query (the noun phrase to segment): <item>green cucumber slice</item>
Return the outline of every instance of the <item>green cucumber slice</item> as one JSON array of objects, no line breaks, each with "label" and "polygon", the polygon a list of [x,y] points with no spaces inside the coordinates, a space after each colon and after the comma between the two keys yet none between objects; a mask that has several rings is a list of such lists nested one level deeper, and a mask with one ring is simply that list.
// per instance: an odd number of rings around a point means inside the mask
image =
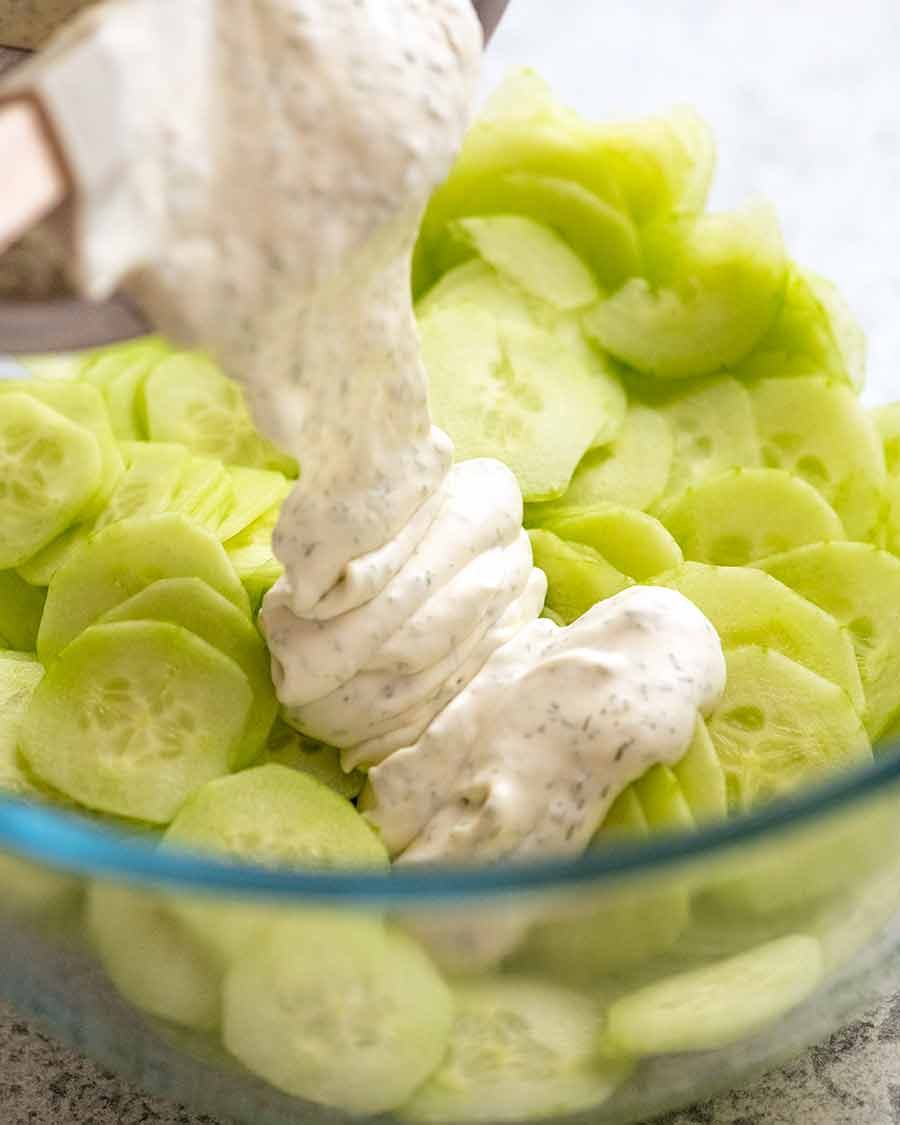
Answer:
[{"label": "green cucumber slice", "polygon": [[375,919],[330,914],[278,924],[255,945],[252,955],[234,961],[225,980],[223,1034],[225,1046],[245,1067],[285,1093],[360,1114],[373,1114],[399,1108],[437,1067],[447,1047],[453,1015],[450,991],[419,947],[401,935],[385,933]]},{"label": "green cucumber slice", "polygon": [[597,551],[581,543],[565,541],[550,531],[538,529],[529,531],[534,559],[534,565],[544,571],[548,580],[546,606],[567,624],[579,617],[596,603],[628,587],[634,583],[604,559]]},{"label": "green cucumber slice", "polygon": [[541,519],[541,505],[530,505],[529,520],[540,519],[540,526],[563,539],[577,542],[593,549],[621,573],[638,582],[643,582],[662,572],[678,566],[683,562],[682,553],[673,537],[659,521],[644,512],[616,504],[607,503],[581,508],[575,507],[567,509],[555,504],[545,506],[553,510]]},{"label": "green cucumber slice", "polygon": [[694,829],[696,822],[676,775],[670,767],[657,763],[632,785],[643,810],[651,833]]},{"label": "green cucumber slice", "polygon": [[585,995],[538,980],[511,976],[490,978],[459,985],[454,989],[455,1015],[447,1053],[441,1065],[404,1108],[403,1116],[413,1121],[509,1121],[556,1116],[595,1107],[606,1101],[631,1071],[629,1062],[601,1060],[597,1057],[596,1042],[600,1014],[594,1002]]},{"label": "green cucumber slice", "polygon": [[673,458],[663,501],[674,498],[701,481],[733,468],[761,466],[762,462],[761,450],[750,397],[746,389],[736,380],[728,376],[720,376],[691,383],[655,405],[669,424],[674,438]]},{"label": "green cucumber slice", "polygon": [[793,264],[789,267],[783,302],[775,321],[738,368],[739,375],[753,377],[823,375],[861,389],[864,381],[866,348],[865,336],[836,287],[820,277]]},{"label": "green cucumber slice", "polygon": [[70,527],[45,547],[17,568],[17,573],[30,585],[41,588],[48,587],[53,577],[67,559],[72,556],[80,544],[84,542],[91,532],[92,523],[83,523]]},{"label": "green cucumber slice", "polygon": [[246,678],[234,662],[185,629],[157,622],[123,622],[91,627],[75,639],[55,661],[35,691],[21,734],[21,748],[28,764],[38,777],[85,807],[153,823],[167,824],[187,797],[206,782],[227,772],[233,749],[244,729],[253,697]]},{"label": "green cucumber slice", "polygon": [[233,479],[222,462],[213,458],[191,456],[186,461],[182,475],[175,489],[171,502],[171,510],[180,513],[215,533],[235,503]]},{"label": "green cucumber slice", "polygon": [[782,470],[770,469],[737,469],[701,482],[663,509],[660,517],[681,547],[687,559],[723,566],[741,566],[806,544],[846,538],[840,519],[817,490],[805,481]]},{"label": "green cucumber slice", "polygon": [[511,213],[459,219],[451,225],[452,234],[468,245],[501,275],[533,296],[561,310],[573,310],[593,303],[599,296],[597,285],[591,272],[579,256],[555,233],[546,226],[524,216]]},{"label": "green cucumber slice", "polygon": [[228,469],[233,495],[232,504],[216,530],[217,537],[222,541],[231,540],[272,509],[277,510],[294,485],[281,473],[233,466]]},{"label": "green cucumber slice", "polygon": [[608,352],[644,373],[664,378],[681,378],[709,374],[742,360],[775,319],[784,292],[785,260],[778,222],[771,208],[763,204],[752,204],[732,213],[662,224],[652,235],[649,278],[635,276],[609,297],[602,299],[583,317],[587,332]]},{"label": "green cucumber slice", "polygon": [[645,811],[632,786],[628,786],[616,799],[610,808],[594,839],[599,843],[606,842],[604,838],[610,835],[630,836],[639,838],[649,835],[650,830]]},{"label": "green cucumber slice", "polygon": [[871,740],[877,739],[900,706],[900,560],[867,544],[849,543],[824,543],[809,546],[760,562],[758,566],[831,615],[848,630],[855,649],[866,702],[865,724]]},{"label": "green cucumber slice", "polygon": [[340,752],[335,748],[314,741],[294,730],[282,721],[278,721],[270,734],[265,755],[265,762],[281,765],[309,775],[346,799],[353,800],[362,792],[366,782],[366,774],[360,770],[344,771],[341,765]]},{"label": "green cucumber slice", "polygon": [[821,944],[813,937],[795,933],[731,958],[655,982],[613,1002],[608,1012],[605,1039],[615,1049],[637,1056],[718,1049],[763,1030],[810,996],[825,972]]},{"label": "green cucumber slice", "polygon": [[726,776],[702,716],[698,716],[697,723],[692,741],[684,755],[672,769],[695,822],[699,824],[709,820],[722,819],[727,815],[727,787]]},{"label": "green cucumber slice", "polygon": [[676,214],[685,215],[701,213],[705,207],[715,167],[715,146],[709,126],[689,107],[677,106],[664,115],[595,126],[592,137],[592,156],[612,172],[635,221],[641,225]]},{"label": "green cucumber slice", "polygon": [[[278,764],[265,764],[202,787],[183,806],[164,837],[165,846],[201,851],[269,866],[378,869],[388,867],[387,852],[369,824],[349,802],[310,775]],[[172,907],[193,932],[227,960],[240,957],[267,927],[283,920],[285,911],[272,904],[252,905],[201,900],[197,896],[172,898]]]},{"label": "green cucumber slice", "polygon": [[147,432],[151,440],[182,443],[198,456],[213,457],[230,464],[277,470],[295,478],[299,472],[296,463],[255,430],[239,384],[225,376],[212,361],[197,353],[177,353],[156,366],[142,385]]},{"label": "green cucumber slice", "polygon": [[722,699],[707,720],[709,733],[726,775],[730,807],[747,811],[763,800],[774,798],[836,770],[871,761],[871,748],[864,727],[848,696],[839,687],[776,651],[756,646],[744,646],[726,651],[727,681]]},{"label": "green cucumber slice", "polygon": [[152,517],[136,517],[108,526],[80,546],[78,550],[56,573],[51,583],[38,637],[38,654],[45,664],[58,655],[65,646],[105,613],[152,583],[164,578],[199,577],[246,614],[249,609],[247,597],[222,546],[213,535],[179,515],[166,514]]},{"label": "green cucumber slice", "polygon": [[0,380],[0,394],[23,393],[42,403],[93,435],[98,448],[100,459],[99,483],[85,508],[84,515],[89,518],[101,511],[123,473],[122,458],[110,424],[103,397],[94,387],[83,383],[41,381],[34,379],[21,380]]},{"label": "green cucumber slice", "polygon": [[91,433],[36,399],[22,394],[6,394],[0,408],[0,570],[20,566],[68,528],[92,501],[97,491],[102,465],[97,442]]},{"label": "green cucumber slice", "polygon": [[100,389],[105,399],[113,432],[119,440],[146,440],[147,434],[142,412],[141,393],[143,383],[150,371],[170,353],[170,349],[160,341],[152,339],[114,347],[97,356],[85,369],[82,378]]},{"label": "green cucumber slice", "polygon": [[149,892],[118,885],[95,882],[89,890],[87,901],[87,928],[104,968],[120,993],[133,1005],[155,1017],[198,1031],[214,1031],[219,1027],[223,973],[215,959],[172,914],[164,900]]},{"label": "green cucumber slice", "polygon": [[453,438],[458,460],[486,456],[503,460],[515,474],[526,499],[542,499],[563,493],[582,454],[590,447],[608,414],[608,388],[555,333],[526,325],[502,322],[472,304],[435,310],[420,322],[423,356],[429,379],[429,397],[434,421]]},{"label": "green cucumber slice", "polygon": [[43,667],[34,660],[11,659],[4,653],[0,653],[0,792],[29,797],[36,795],[38,791],[20,764],[18,754],[19,736],[33,695],[44,673]]},{"label": "green cucumber slice", "polygon": [[256,614],[265,595],[283,573],[283,566],[274,556],[272,548],[272,534],[278,519],[280,506],[271,509],[238,535],[226,542],[225,546],[230,560],[249,598],[252,612]]},{"label": "green cucumber slice", "polygon": [[98,516],[91,530],[98,531],[112,523],[134,516],[148,516],[161,515],[170,509],[178,482],[188,458],[187,451],[183,446],[163,443],[129,442],[122,444],[125,472],[103,511]]},{"label": "green cucumber slice", "polygon": [[900,402],[896,402],[871,410],[871,416],[882,443],[887,471],[892,477],[900,476]]},{"label": "green cucumber slice", "polygon": [[830,614],[761,570],[742,567],[715,567],[689,561],[678,569],[655,578],[655,584],[675,589],[694,603],[712,623],[726,649],[752,644],[776,650],[843,689],[861,714],[865,707],[865,697],[850,636]]},{"label": "green cucumber slice", "polygon": [[36,640],[45,601],[45,593],[24,581],[14,570],[0,571],[0,633],[12,648],[20,652],[35,652]]},{"label": "green cucumber slice", "polygon": [[553,321],[552,311],[541,307],[540,303],[502,277],[482,259],[476,258],[450,270],[416,304],[416,313],[420,323],[436,311],[473,305],[501,320],[531,325],[536,323],[547,328]]},{"label": "green cucumber slice", "polygon": [[868,537],[879,518],[886,475],[883,452],[876,428],[849,386],[817,376],[796,378],[773,378],[760,380],[751,386],[751,396],[766,466],[790,470],[819,490],[839,516],[849,537],[862,540]]},{"label": "green cucumber slice", "polygon": [[230,766],[234,770],[249,766],[260,754],[274,723],[277,710],[277,702],[271,678],[268,652],[260,634],[245,614],[199,578],[188,577],[158,580],[106,613],[100,620],[102,624],[124,621],[162,621],[189,630],[235,662],[247,679],[254,698],[243,736],[234,748]]},{"label": "green cucumber slice", "polygon": [[631,401],[620,434],[610,445],[589,451],[578,465],[566,493],[552,504],[531,504],[526,511],[526,522],[530,525],[542,525],[558,510],[593,506],[599,503],[609,502],[641,510],[650,507],[663,492],[669,475],[673,452],[673,435],[668,423],[659,412],[650,407]]}]

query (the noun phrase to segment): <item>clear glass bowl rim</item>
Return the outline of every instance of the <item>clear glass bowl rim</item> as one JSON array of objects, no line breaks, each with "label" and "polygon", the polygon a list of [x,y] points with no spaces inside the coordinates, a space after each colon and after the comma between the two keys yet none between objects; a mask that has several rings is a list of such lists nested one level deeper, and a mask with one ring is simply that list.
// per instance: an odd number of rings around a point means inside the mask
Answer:
[{"label": "clear glass bowl rim", "polygon": [[370,870],[289,871],[211,859],[194,853],[158,848],[152,843],[88,821],[61,809],[10,799],[0,800],[0,850],[54,869],[82,876],[103,877],[209,894],[350,905],[408,906],[428,901],[471,901],[540,892],[565,891],[590,886],[593,891],[606,882],[659,873],[679,862],[714,859],[742,845],[751,845],[783,830],[814,826],[815,821],[850,810],[900,779],[900,741],[880,746],[873,763],[835,776],[749,813],[703,826],[695,832],[655,836],[643,842],[614,843],[572,859],[462,867],[403,868],[374,872]]}]

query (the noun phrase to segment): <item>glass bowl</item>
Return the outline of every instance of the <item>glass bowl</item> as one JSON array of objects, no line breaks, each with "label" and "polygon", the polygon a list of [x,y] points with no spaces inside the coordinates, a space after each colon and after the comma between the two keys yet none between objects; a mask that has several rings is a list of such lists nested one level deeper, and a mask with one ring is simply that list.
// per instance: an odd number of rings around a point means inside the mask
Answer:
[{"label": "glass bowl", "polygon": [[[815,1042],[897,986],[900,952],[900,748],[884,745],[874,763],[724,823],[641,842],[613,841],[580,860],[519,868],[308,874],[238,866],[156,849],[154,841],[38,806],[0,801],[0,993],[25,1015],[153,1092],[244,1125],[295,1125],[373,1115],[406,1120],[495,1121],[569,1117],[596,1125],[628,1125],[737,1085]],[[870,335],[869,402],[897,396],[900,338],[897,325],[900,147],[896,125],[900,16],[889,2],[789,6],[770,0],[752,6],[688,0],[661,6],[654,0],[572,1],[565,15],[540,0],[514,0],[487,59],[486,86],[512,64],[534,64],[570,104],[601,117],[651,112],[674,102],[691,102],[713,125],[721,151],[716,207],[759,192],[777,203],[793,255],[839,284]],[[58,304],[33,307],[27,335],[47,349],[66,331]],[[0,353],[21,349],[9,324],[0,306]],[[455,1047],[444,1054],[452,1017]]]}]

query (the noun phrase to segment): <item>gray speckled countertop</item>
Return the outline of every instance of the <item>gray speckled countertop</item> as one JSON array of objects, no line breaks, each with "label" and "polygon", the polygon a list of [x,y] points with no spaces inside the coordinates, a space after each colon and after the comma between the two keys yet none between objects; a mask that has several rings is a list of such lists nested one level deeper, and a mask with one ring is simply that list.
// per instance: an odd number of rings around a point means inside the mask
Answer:
[{"label": "gray speckled countertop", "polygon": [[[900,1121],[900,998],[882,1005],[833,1036],[827,1043],[809,1050],[792,1063],[727,1096],[657,1120],[653,1125],[898,1125]],[[196,1116],[179,1107],[149,1097],[30,1028],[7,1009],[0,1007],[0,1125],[230,1125],[206,1116]]]},{"label": "gray speckled countertop", "polygon": [[[720,167],[713,203],[726,206],[749,194],[762,193],[777,201],[791,250],[800,260],[840,282],[870,336],[870,397],[877,401],[900,395],[900,191],[900,4],[895,0],[753,0],[546,0],[514,0],[487,63],[487,82],[492,84],[509,64],[528,63],[542,71],[569,102],[604,117],[647,112],[674,102],[692,102],[712,123],[719,139]],[[893,1125],[900,1122],[900,998],[880,1007],[782,1069],[731,1095],[667,1118],[664,1125]],[[0,1007],[0,1125],[220,1125],[147,1097],[32,1030]]]}]

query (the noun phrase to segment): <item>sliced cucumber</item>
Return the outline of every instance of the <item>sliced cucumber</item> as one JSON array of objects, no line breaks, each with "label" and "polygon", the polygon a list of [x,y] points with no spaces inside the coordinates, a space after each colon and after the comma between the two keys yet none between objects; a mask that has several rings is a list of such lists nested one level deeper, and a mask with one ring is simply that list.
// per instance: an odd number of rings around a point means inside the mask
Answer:
[{"label": "sliced cucumber", "polygon": [[87,808],[154,823],[167,824],[187,797],[200,786],[228,771],[233,749],[243,733],[253,697],[246,678],[234,662],[185,629],[157,622],[123,622],[90,627],[73,641],[56,660],[36,690],[21,733],[21,747],[29,767],[44,781]]},{"label": "sliced cucumber", "polygon": [[587,332],[606,350],[643,373],[664,378],[682,378],[713,373],[744,358],[775,319],[783,295],[785,262],[780,232],[773,210],[764,204],[753,204],[735,212],[660,225],[651,238],[649,276],[629,279],[620,290],[598,302],[583,318]]},{"label": "sliced cucumber", "polygon": [[344,771],[341,765],[340,753],[336,748],[315,742],[289,727],[286,723],[278,722],[270,735],[265,754],[266,762],[282,765],[309,775],[346,799],[353,800],[362,792],[366,782],[366,774],[359,770]]},{"label": "sliced cucumber", "polygon": [[249,610],[247,597],[222,546],[213,535],[179,515],[167,514],[153,517],[135,517],[109,526],[88,540],[56,573],[50,587],[38,637],[38,652],[44,664],[51,660],[84,629],[114,607],[152,583],[164,578],[199,577],[245,613]]},{"label": "sliced cucumber", "polygon": [[761,450],[750,397],[746,389],[736,380],[727,375],[692,382],[655,405],[671,427],[674,440],[673,459],[665,491],[665,499],[675,498],[700,481],[733,468],[758,466],[762,464]]},{"label": "sliced cucumber", "polygon": [[155,1017],[199,1031],[214,1031],[220,1022],[223,975],[220,965],[205,947],[194,938],[172,913],[164,901],[150,892],[119,885],[96,882],[90,888],[87,901],[87,927],[104,968],[115,986],[130,1003]]},{"label": "sliced cucumber", "polygon": [[591,446],[607,415],[609,397],[606,386],[552,331],[501,321],[473,305],[437,309],[421,321],[422,348],[429,379],[429,396],[434,420],[453,437],[458,460],[490,455],[504,461],[514,472],[526,499],[550,498],[563,493],[582,454]]},{"label": "sliced cucumber", "polygon": [[618,796],[609,810],[595,838],[598,844],[604,843],[607,836],[619,836],[640,838],[648,835],[650,830],[644,810],[632,786],[628,786]]},{"label": "sliced cucumber", "polygon": [[855,649],[866,701],[865,724],[871,740],[877,739],[900,706],[900,560],[867,544],[849,543],[814,544],[759,563],[760,567],[831,615],[848,630]]},{"label": "sliced cucumber", "polygon": [[455,1015],[448,1051],[441,1065],[403,1110],[404,1116],[415,1121],[508,1121],[557,1116],[598,1106],[607,1100],[632,1069],[627,1062],[601,1062],[595,1048],[600,1015],[593,1001],[585,995],[537,980],[508,976],[461,984],[454,989]]},{"label": "sliced cucumber", "polygon": [[609,563],[594,549],[578,542],[569,542],[546,530],[537,529],[529,532],[535,563],[547,576],[548,586],[546,602],[548,608],[567,624],[579,617],[596,603],[632,585],[632,581]]},{"label": "sliced cucumber", "polygon": [[[165,846],[200,851],[271,866],[316,867],[387,868],[387,852],[367,822],[348,801],[308,774],[275,764],[266,764],[204,786],[184,804],[166,834]],[[283,919],[286,913],[274,906],[205,901],[194,896],[173,898],[172,906],[193,932],[227,960],[241,956],[266,928]]]},{"label": "sliced cucumber", "polygon": [[848,696],[834,684],[775,651],[757,646],[745,646],[726,651],[727,680],[725,691],[717,707],[707,719],[710,737],[726,774],[730,806],[742,811],[816,780],[835,770],[871,761],[871,746],[861,721]]},{"label": "sliced cucumber", "polygon": [[182,446],[164,443],[128,442],[122,444],[122,452],[125,463],[125,472],[102,512],[98,516],[91,530],[98,531],[108,525],[133,516],[152,516],[162,514],[170,510],[176,487],[188,458],[186,449]]},{"label": "sliced cucumber", "polygon": [[250,417],[240,387],[207,358],[195,353],[177,353],[156,366],[143,385],[144,408],[149,439],[183,444],[200,456],[218,458],[226,463],[275,470],[296,478],[298,471],[296,463],[257,432]]},{"label": "sliced cucumber", "polygon": [[547,328],[554,320],[553,313],[518,287],[503,278],[483,260],[476,258],[448,271],[435,286],[428,291],[415,306],[420,323],[436,311],[473,305],[500,320],[530,325],[537,324]]},{"label": "sliced cucumber", "polygon": [[258,631],[244,613],[198,577],[166,579],[153,583],[107,613],[100,620],[104,624],[122,621],[162,621],[187,629],[234,661],[245,675],[254,696],[243,737],[235,746],[230,764],[232,769],[244,768],[258,758],[272,728],[277,710],[277,702],[271,678],[268,652]]},{"label": "sliced cucumber", "polygon": [[882,442],[887,471],[893,477],[900,476],[900,402],[896,402],[874,409],[870,414]]},{"label": "sliced cucumber", "polygon": [[113,432],[119,440],[146,440],[147,434],[141,408],[141,391],[144,381],[154,366],[165,358],[170,349],[160,341],[148,340],[114,347],[100,354],[85,369],[82,378],[100,389],[105,399]]},{"label": "sliced cucumber", "polygon": [[31,586],[14,571],[0,571],[0,633],[12,648],[20,652],[35,652],[36,640],[45,601],[44,592]]},{"label": "sliced cucumber", "polygon": [[746,953],[656,982],[613,1002],[608,1012],[605,1038],[613,1048],[636,1056],[719,1049],[764,1029],[797,1006],[812,993],[825,972],[821,945],[815,938],[797,933],[760,946]]},{"label": "sliced cucumber", "polygon": [[229,467],[228,472],[231,481],[233,498],[232,504],[216,530],[217,537],[222,541],[231,540],[273,509],[278,509],[292,487],[292,483],[283,474],[269,471],[239,467]]},{"label": "sliced cucumber", "polygon": [[400,935],[385,933],[374,919],[333,914],[302,918],[273,927],[248,956],[233,962],[225,981],[223,1034],[225,1045],[244,1066],[287,1094],[360,1114],[373,1114],[399,1108],[437,1067],[447,1047],[453,1017],[451,993],[419,947]]},{"label": "sliced cucumber", "polygon": [[[100,458],[100,471],[98,485],[84,512],[87,518],[101,511],[124,471],[119,448],[112,431],[104,401],[99,391],[85,383],[31,380],[0,380],[0,394],[23,393],[44,404],[90,433],[95,438]],[[5,402],[2,410],[5,416],[7,408]]]},{"label": "sliced cucumber", "polygon": [[849,537],[853,539],[866,539],[879,519],[886,476],[883,452],[876,428],[851,389],[845,385],[816,376],[797,378],[771,378],[758,381],[750,389],[766,466],[790,470],[818,489],[838,514]]},{"label": "sliced cucumber", "polygon": [[673,537],[659,521],[644,512],[615,504],[607,503],[588,507],[567,509],[555,504],[545,506],[552,511],[541,519],[541,505],[530,505],[529,519],[540,519],[540,527],[566,540],[570,540],[592,548],[621,573],[639,582],[643,582],[662,572],[678,566],[684,561],[681,551]]},{"label": "sliced cucumber", "polygon": [[4,653],[0,653],[0,792],[29,797],[37,793],[36,787],[21,766],[18,755],[19,736],[33,695],[44,673],[43,667],[34,660],[11,659]]},{"label": "sliced cucumber", "polygon": [[503,276],[535,297],[561,310],[576,309],[593,303],[599,296],[597,285],[591,272],[578,255],[556,234],[545,225],[514,213],[460,219],[452,225],[453,234],[474,249],[477,254]]},{"label": "sliced cucumber", "polygon": [[673,436],[670,426],[658,411],[636,402],[631,402],[620,433],[609,446],[591,450],[580,462],[564,495],[552,504],[532,504],[527,509],[527,523],[541,526],[559,509],[589,507],[600,503],[609,502],[641,510],[650,507],[662,494],[669,476],[673,453]]},{"label": "sliced cucumber", "polygon": [[234,483],[231,476],[223,463],[215,458],[190,456],[187,460],[171,501],[171,510],[182,514],[215,533],[235,503]]},{"label": "sliced cucumber", "polygon": [[22,394],[8,394],[3,397],[0,407],[0,570],[20,566],[68,528],[92,502],[97,490],[102,466],[98,445],[92,434],[41,402]]},{"label": "sliced cucumber", "polygon": [[283,566],[274,556],[272,546],[272,535],[279,516],[279,507],[274,507],[225,544],[229,558],[248,595],[253,613],[257,612],[264,596],[283,573]]},{"label": "sliced cucumber", "polygon": [[817,490],[803,480],[782,470],[768,469],[738,469],[701,482],[663,509],[661,519],[679,543],[687,559],[725,566],[741,566],[806,544],[846,538],[840,519]]},{"label": "sliced cucumber", "polygon": [[93,523],[82,523],[70,527],[45,547],[17,568],[17,573],[30,585],[41,588],[48,587],[53,577],[60,568],[75,552],[80,545],[89,537]]},{"label": "sliced cucumber", "polygon": [[636,781],[633,786],[651,832],[663,832],[692,829],[696,827],[696,821],[675,773],[670,767],[657,763]]},{"label": "sliced cucumber", "polygon": [[822,278],[793,264],[789,268],[783,303],[774,322],[739,367],[738,374],[754,377],[824,375],[860,389],[864,379],[866,346],[864,334],[835,286]]},{"label": "sliced cucumber", "polygon": [[688,750],[672,769],[695,822],[702,823],[706,821],[724,818],[727,814],[727,783],[726,776],[702,716],[698,716],[694,736]]},{"label": "sliced cucumber", "polygon": [[760,570],[741,567],[717,567],[691,562],[654,580],[656,584],[678,590],[696,605],[712,623],[726,649],[751,644],[776,650],[834,683],[845,691],[856,709],[862,714],[865,706],[865,697],[850,636],[827,612]]}]

